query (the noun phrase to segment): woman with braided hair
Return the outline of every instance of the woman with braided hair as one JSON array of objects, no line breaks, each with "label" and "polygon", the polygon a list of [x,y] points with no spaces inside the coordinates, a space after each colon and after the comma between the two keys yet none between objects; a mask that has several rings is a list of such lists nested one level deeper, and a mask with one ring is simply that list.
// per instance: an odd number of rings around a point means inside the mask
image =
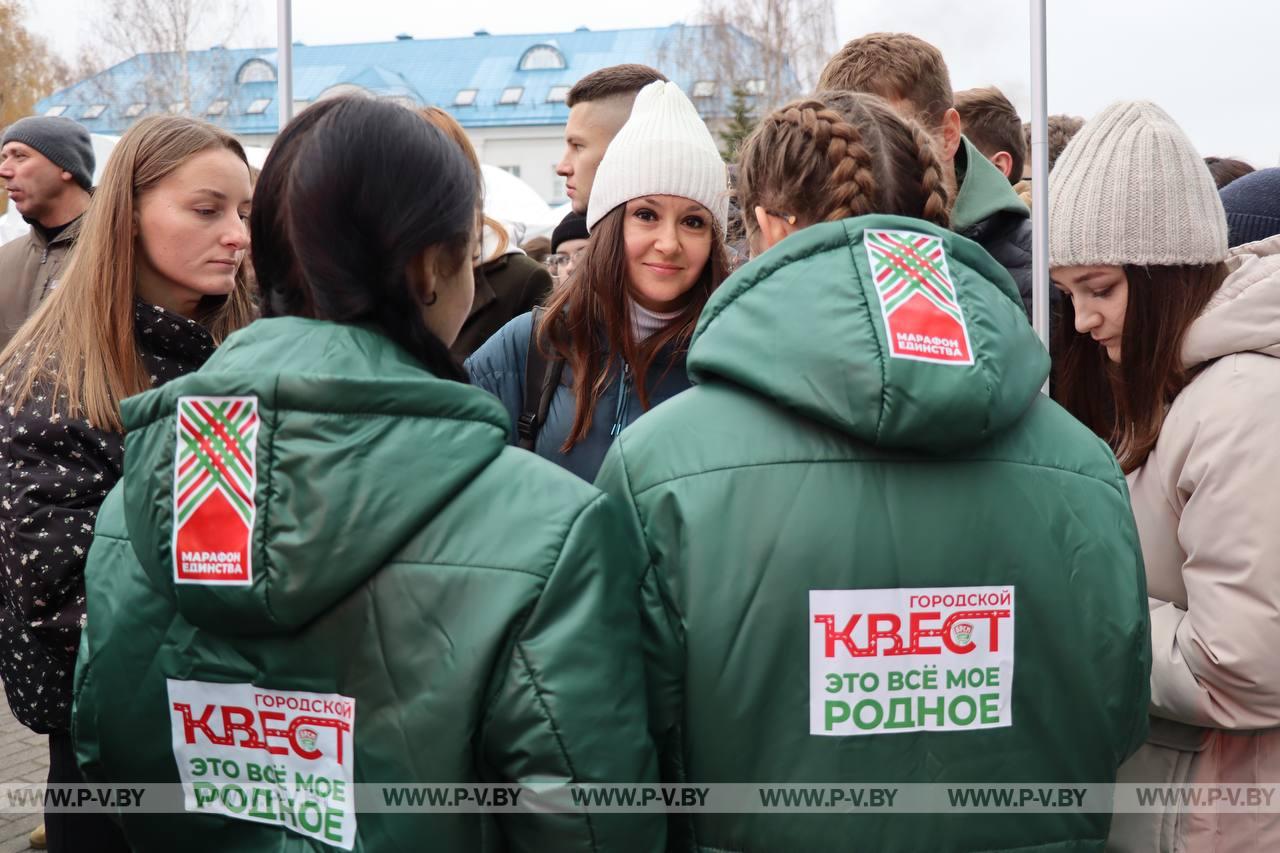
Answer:
[{"label": "woman with braided hair", "polygon": [[[947,198],[937,158],[926,134],[874,96],[823,93],[765,116],[740,153],[740,200],[755,257],[711,296],[693,336],[687,363],[695,387],[648,414],[614,442],[596,483],[625,504],[636,534],[646,537],[650,566],[642,581],[651,725],[668,781],[760,783],[837,781],[843,786],[1035,780],[1070,785],[1108,782],[1145,736],[1149,655],[1140,551],[1121,471],[1102,442],[1040,393],[1050,360],[1027,324],[1014,280],[979,245],[947,230]],[[827,849],[894,851],[1103,850],[1110,816],[1083,810],[1000,817],[972,814],[696,814],[677,817],[668,829],[690,849],[721,851]]]}]

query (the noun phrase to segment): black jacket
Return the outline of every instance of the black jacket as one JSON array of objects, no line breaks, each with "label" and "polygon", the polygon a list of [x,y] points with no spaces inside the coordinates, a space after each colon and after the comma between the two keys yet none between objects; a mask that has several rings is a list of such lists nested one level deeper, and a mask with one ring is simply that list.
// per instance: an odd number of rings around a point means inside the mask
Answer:
[{"label": "black jacket", "polygon": [[546,268],[523,253],[513,253],[504,255],[477,268],[475,272],[475,294],[472,308],[451,350],[460,360],[467,358],[512,319],[528,312],[541,303],[551,291],[552,280]]},{"label": "black jacket", "polygon": [[[84,568],[98,509],[122,472],[123,435],[95,428],[84,419],[67,417],[61,405],[50,406],[50,388],[37,384],[29,401],[20,408],[0,407],[0,613],[0,674],[13,715],[36,732],[66,731],[69,727],[73,674],[79,639],[86,617]],[[135,301],[135,335],[143,361],[156,386],[199,368],[214,350],[214,341],[203,326],[159,308]]]},{"label": "black jacket", "polygon": [[1032,304],[1032,221],[1028,216],[1001,211],[958,233],[978,243],[1002,266],[1010,273],[1016,284],[1027,314],[1030,319]]}]

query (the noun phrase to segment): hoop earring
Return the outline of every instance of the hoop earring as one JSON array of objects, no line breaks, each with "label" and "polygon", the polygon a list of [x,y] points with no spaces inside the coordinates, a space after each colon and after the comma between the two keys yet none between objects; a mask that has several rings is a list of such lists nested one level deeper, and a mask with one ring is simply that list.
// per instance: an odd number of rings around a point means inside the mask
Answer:
[{"label": "hoop earring", "polygon": [[426,300],[421,300],[421,304],[425,307],[429,307],[434,305],[437,302],[439,293],[438,290],[433,290],[430,299]]}]

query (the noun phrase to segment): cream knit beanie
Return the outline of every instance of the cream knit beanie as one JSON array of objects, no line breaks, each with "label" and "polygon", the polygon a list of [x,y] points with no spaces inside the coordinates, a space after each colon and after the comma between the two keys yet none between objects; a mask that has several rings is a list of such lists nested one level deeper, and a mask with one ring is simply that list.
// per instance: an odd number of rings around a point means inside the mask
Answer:
[{"label": "cream knit beanie", "polygon": [[1161,108],[1147,101],[1127,101],[1111,105],[1087,123],[1065,148],[1049,178],[1049,249],[1051,266],[1108,265],[1200,265],[1220,262],[1227,256],[1227,229],[1223,206],[1208,168],[1185,134]]},{"label": "cream knit beanie", "polygon": [[596,173],[589,199],[586,223],[589,229],[617,206],[644,195],[672,195],[696,201],[709,209],[723,236],[727,222],[729,196],[726,167],[705,124],[688,98],[674,83],[656,81],[645,86],[637,95],[630,117],[609,145]]}]

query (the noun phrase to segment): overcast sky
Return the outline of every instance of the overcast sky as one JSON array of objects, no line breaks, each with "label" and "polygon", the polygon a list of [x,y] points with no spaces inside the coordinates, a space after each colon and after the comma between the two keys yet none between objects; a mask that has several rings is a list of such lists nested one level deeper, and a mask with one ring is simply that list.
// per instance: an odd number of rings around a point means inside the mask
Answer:
[{"label": "overcast sky", "polygon": [[[1091,116],[1114,99],[1147,98],[1160,104],[1185,128],[1202,154],[1243,156],[1259,167],[1280,164],[1280,111],[1277,107],[1275,46],[1280,30],[1280,3],[1229,0],[1049,0],[1049,111]],[[417,0],[293,0],[294,40],[314,44],[389,40],[402,31],[419,38],[468,35],[480,27],[497,34],[667,25],[682,20],[692,23],[696,0],[647,0],[624,3],[551,0]],[[1030,106],[1029,3],[1025,0],[836,0],[837,29],[832,48],[861,34],[881,30],[913,32],[938,46],[946,57],[956,89],[995,83],[1007,93],[1026,119]],[[74,56],[81,45],[92,41],[95,0],[27,0],[30,25],[66,56]],[[248,15],[233,46],[275,44],[275,4],[269,0],[248,0]]]}]

